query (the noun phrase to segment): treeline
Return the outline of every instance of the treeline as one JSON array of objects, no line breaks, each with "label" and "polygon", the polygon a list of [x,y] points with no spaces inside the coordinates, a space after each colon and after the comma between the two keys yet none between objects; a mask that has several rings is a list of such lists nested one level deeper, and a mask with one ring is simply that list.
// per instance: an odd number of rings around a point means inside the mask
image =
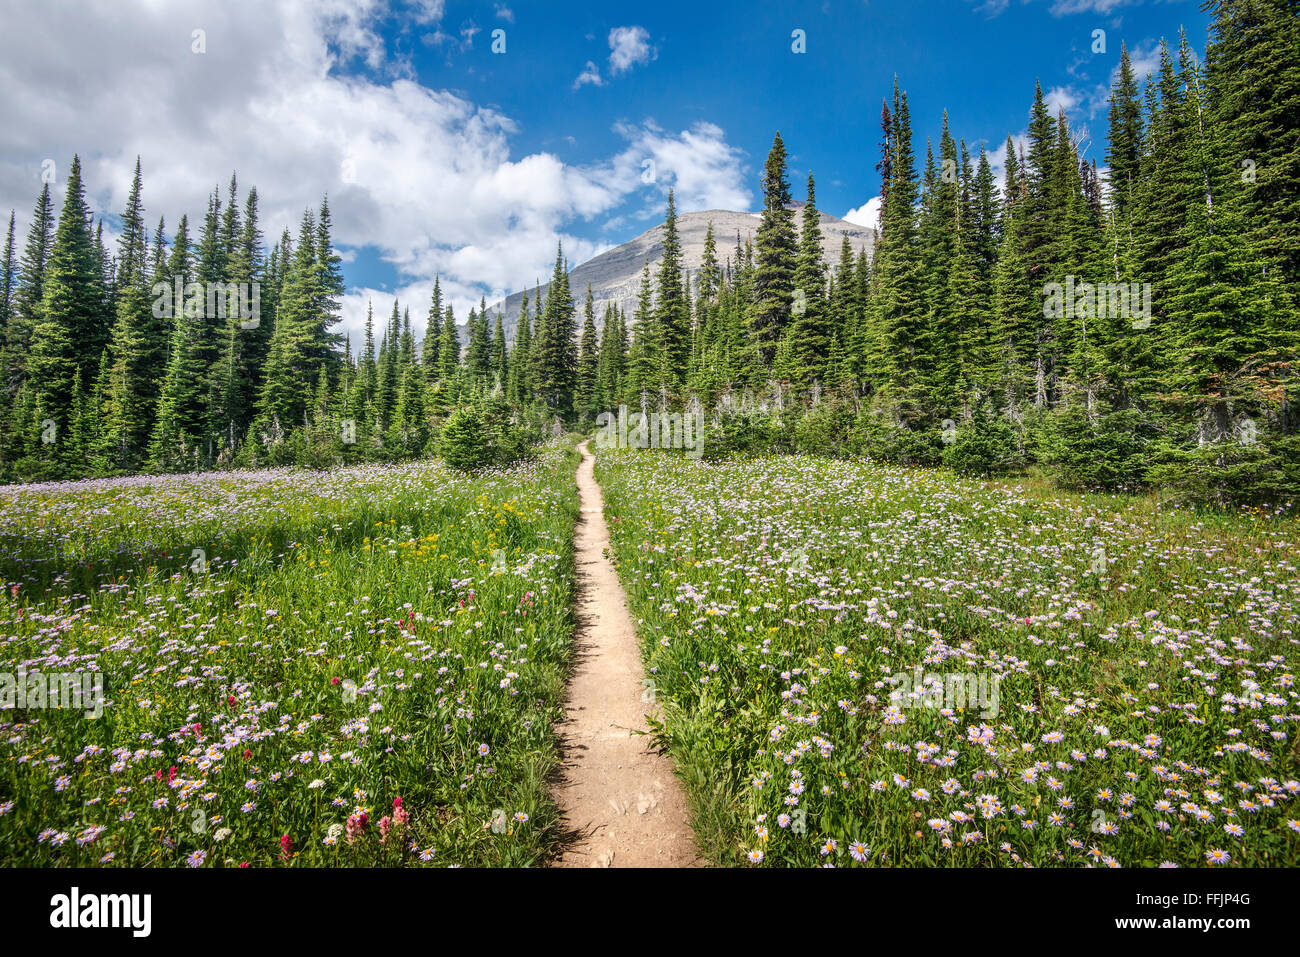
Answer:
[{"label": "treeline", "polygon": [[[698,405],[710,411],[715,448],[804,448],[991,473],[1042,464],[1065,484],[1081,487],[1169,489],[1193,499],[1281,499],[1300,491],[1300,450],[1292,392],[1300,270],[1300,0],[1243,0],[1211,4],[1215,22],[1203,61],[1182,36],[1176,52],[1161,44],[1159,71],[1140,85],[1126,48],[1111,96],[1104,175],[1082,149],[1066,114],[1051,115],[1037,88],[1023,150],[1007,139],[1004,178],[998,183],[987,152],[952,137],[945,113],[938,138],[918,161],[906,94],[897,87],[881,112],[881,227],[872,258],[843,245],[836,263],[824,262],[812,175],[801,208],[794,201],[779,133],[763,168],[763,214],[753,242],[708,234],[701,267],[686,269],[670,190],[661,261],[646,269],[632,316],[610,305],[597,317],[590,288],[578,309],[561,249],[547,291],[525,297],[513,342],[482,301],[462,330],[435,280],[425,336],[417,343],[407,308],[396,302],[377,330],[373,311],[358,351],[334,332],[343,286],[326,203],[264,253],[253,190],[240,207],[233,178],[225,204],[214,190],[196,244],[184,218],[168,243],[162,221],[150,236],[144,225],[139,168],[122,219],[122,238],[111,256],[88,212],[75,160],[57,227],[44,189],[19,262],[11,217],[0,302],[0,477],[29,479],[249,464],[405,457],[434,451],[452,410],[493,406],[487,419],[588,421],[619,404],[650,410]],[[159,318],[155,285],[259,283],[260,311],[177,308]]]},{"label": "treeline", "polygon": [[659,275],[644,274],[634,339],[624,358],[625,322],[617,313],[606,319],[605,338],[618,344],[611,358],[596,358],[596,390],[578,408],[584,413],[626,402],[656,407],[694,397],[714,408],[715,438],[724,448],[765,447],[865,453],[892,461],[994,472],[1044,464],[1065,485],[1089,488],[1160,488],[1196,501],[1281,500],[1300,494],[1300,452],[1294,399],[1300,247],[1300,4],[1291,0],[1214,3],[1212,35],[1202,62],[1182,35],[1176,52],[1161,43],[1159,71],[1140,87],[1126,47],[1111,95],[1105,176],[1082,153],[1066,113],[1051,116],[1040,88],[1035,91],[1024,149],[1007,140],[1004,180],[998,184],[983,146],[975,157],[943,119],[938,142],[917,160],[906,93],[881,106],[881,229],[871,262],[844,245],[837,264],[823,263],[812,176],[800,215],[794,210],[779,133],[763,171],[765,204],[754,245],[739,246],[721,266],[711,232],[692,296],[682,280],[671,196]]},{"label": "treeline", "polygon": [[[87,205],[79,158],[73,157],[56,226],[48,183],[42,187],[21,259],[16,261],[12,213],[5,247],[0,305],[0,421],[0,476],[9,479],[85,477],[157,469],[190,469],[233,464],[246,443],[311,420],[314,395],[347,369],[334,332],[343,285],[340,261],[331,244],[329,203],[304,215],[296,242],[286,231],[267,256],[258,225],[258,195],[250,189],[241,208],[234,176],[224,208],[219,191],[212,193],[198,235],[192,240],[188,217],[182,217],[169,244],[162,219],[150,235],[144,221],[139,161],[121,221],[122,230],[115,255],[104,246],[102,221],[94,222]],[[240,298],[210,292],[228,283],[256,287],[255,312],[239,309]]]}]

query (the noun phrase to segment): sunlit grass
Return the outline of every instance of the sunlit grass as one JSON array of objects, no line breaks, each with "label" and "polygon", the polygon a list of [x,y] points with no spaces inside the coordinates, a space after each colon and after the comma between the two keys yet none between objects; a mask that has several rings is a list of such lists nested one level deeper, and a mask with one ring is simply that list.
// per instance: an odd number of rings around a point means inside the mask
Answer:
[{"label": "sunlit grass", "polygon": [[10,865],[240,866],[356,864],[525,865],[545,858],[554,842],[555,811],[545,781],[556,763],[552,726],[559,713],[571,628],[572,530],[577,511],[573,451],[552,446],[534,463],[467,478],[434,463],[349,468],[327,473],[273,472],[78,483],[0,490],[0,573],[8,579],[0,605],[0,670],[103,671],[110,705],[97,721],[77,711],[30,709],[0,714],[0,861]]},{"label": "sunlit grass", "polygon": [[[1055,493],[1040,482],[963,482],[941,472],[800,457],[771,457],[703,465],[663,452],[604,451],[598,461],[614,547],[664,715],[663,734],[691,791],[698,830],[715,862],[781,864],[1202,866],[1219,850],[1235,865],[1294,866],[1300,861],[1294,661],[1299,587],[1297,522],[1246,512],[1229,516],[1167,509],[1154,499]],[[996,682],[997,694],[956,707],[941,691],[890,700],[918,665],[922,674]]]}]

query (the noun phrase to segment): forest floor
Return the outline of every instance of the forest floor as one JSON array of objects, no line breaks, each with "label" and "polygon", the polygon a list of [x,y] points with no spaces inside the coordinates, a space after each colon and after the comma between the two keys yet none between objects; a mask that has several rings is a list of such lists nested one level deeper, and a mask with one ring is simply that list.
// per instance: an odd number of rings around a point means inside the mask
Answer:
[{"label": "forest floor", "polygon": [[674,774],[672,759],[656,750],[646,717],[657,714],[651,684],[645,681],[638,637],[613,563],[606,554],[610,534],[603,514],[603,497],[593,474],[594,458],[585,441],[579,448],[583,457],[577,473],[582,513],[575,532],[575,562],[577,570],[577,619],[573,642],[574,664],[563,720],[559,727],[563,764],[554,794],[568,832],[555,867],[682,867],[699,865],[685,797]]}]

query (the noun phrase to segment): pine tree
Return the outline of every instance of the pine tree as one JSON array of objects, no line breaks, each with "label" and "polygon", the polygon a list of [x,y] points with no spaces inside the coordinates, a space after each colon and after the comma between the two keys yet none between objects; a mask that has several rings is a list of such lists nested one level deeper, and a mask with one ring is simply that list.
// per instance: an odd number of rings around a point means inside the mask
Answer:
[{"label": "pine tree", "polygon": [[493,377],[495,381],[495,387],[504,391],[508,378],[508,352],[502,316],[502,312],[496,312],[491,351],[491,361]]},{"label": "pine tree", "polygon": [[1243,199],[1243,213],[1252,244],[1259,247],[1261,254],[1277,263],[1293,293],[1300,289],[1300,7],[1295,0],[1215,0],[1208,4],[1214,16],[1206,52],[1206,74],[1209,84],[1208,107],[1223,129],[1223,144],[1241,184],[1247,187]]},{"label": "pine tree", "polygon": [[318,232],[314,216],[308,210],[302,218],[298,238],[286,267],[258,407],[258,417],[287,431],[306,424],[307,405],[300,383],[316,379],[330,344],[327,329],[335,317],[320,312],[327,297],[321,279],[321,262],[316,245]]},{"label": "pine tree", "polygon": [[681,387],[689,356],[689,307],[682,293],[682,252],[677,227],[674,193],[671,187],[668,193],[667,210],[658,279],[657,299],[654,310],[651,337],[656,358],[655,387],[674,393]]},{"label": "pine tree", "polygon": [[[52,201],[48,183],[43,185],[34,210],[19,269],[18,286],[13,298],[13,315],[5,330],[4,348],[7,354],[6,368],[7,380],[0,385],[12,395],[16,395],[18,389],[26,378],[27,359],[31,346],[31,335],[40,318],[40,304],[43,297],[44,277],[54,239],[54,221]],[[24,422],[21,428],[26,429],[28,423]]]},{"label": "pine tree", "polygon": [[754,275],[754,293],[755,301],[752,324],[758,362],[764,368],[772,365],[777,347],[784,335],[791,313],[795,285],[794,272],[797,250],[790,186],[786,177],[786,152],[779,131],[775,137],[765,165],[763,177],[764,207],[757,233],[757,262]]},{"label": "pine tree", "polygon": [[74,156],[67,181],[65,199],[43,276],[39,316],[33,330],[28,375],[34,387],[36,412],[40,417],[40,430],[55,440],[41,445],[40,458],[55,469],[71,465],[75,460],[67,438],[72,434],[74,393],[79,392],[84,345],[87,341],[88,326],[101,309],[102,274],[89,227],[90,215],[84,196],[79,157]]},{"label": "pine tree", "polygon": [[523,293],[516,329],[514,346],[509,358],[508,373],[507,396],[508,401],[517,406],[525,405],[531,400],[532,392],[530,371],[532,367],[532,321],[529,311],[529,298],[526,288]]},{"label": "pine tree", "polygon": [[376,424],[380,432],[388,433],[393,425],[394,413],[398,400],[400,372],[400,321],[399,302],[395,299],[387,328],[381,342],[380,351],[378,385],[376,404]]},{"label": "pine tree", "polygon": [[440,368],[440,380],[445,389],[450,388],[460,366],[460,339],[454,316],[453,307],[449,304],[446,308],[439,346]]},{"label": "pine tree", "polygon": [[626,330],[620,313],[615,305],[611,304],[606,307],[601,328],[595,397],[598,408],[611,409],[617,406],[621,400],[624,369],[626,361]]},{"label": "pine tree", "polygon": [[580,348],[575,375],[574,410],[582,418],[595,415],[597,408],[598,347],[594,315],[594,304],[592,291],[589,283],[584,308],[584,319],[581,331]]},{"label": "pine tree", "polygon": [[648,391],[654,387],[657,366],[654,337],[652,333],[653,313],[653,294],[648,257],[644,263],[636,310],[633,316],[634,336],[629,353],[626,384],[629,398],[634,398],[643,391]]},{"label": "pine tree", "polygon": [[1106,159],[1109,170],[1110,202],[1118,217],[1123,220],[1131,209],[1133,192],[1140,173],[1140,153],[1143,136],[1139,92],[1127,46],[1122,43],[1120,65],[1110,96],[1109,129],[1109,142]]},{"label": "pine tree", "polygon": [[1171,292],[1165,313],[1173,344],[1166,385],[1179,399],[1194,406],[1190,413],[1198,441],[1218,442],[1232,435],[1234,411],[1260,415],[1267,396],[1281,392],[1276,362],[1291,355],[1297,343],[1293,320],[1296,306],[1276,270],[1269,277],[1269,249],[1252,242],[1246,213],[1250,195],[1229,163],[1230,151],[1223,146],[1228,133],[1205,101],[1205,92],[1197,69],[1189,64],[1184,70],[1183,116],[1179,122],[1188,132],[1187,150],[1177,159],[1185,170],[1174,180],[1185,185],[1186,194],[1168,199],[1185,207],[1185,224],[1175,242],[1181,254],[1174,258],[1166,285]]},{"label": "pine tree", "polygon": [[[251,424],[255,412],[258,386],[269,347],[272,324],[269,311],[262,308],[262,293],[265,283],[261,232],[258,223],[258,193],[251,188],[245,200],[242,217],[232,213],[223,220],[227,252],[227,282],[240,287],[240,304],[255,315],[245,316],[242,308],[228,308],[222,335],[217,373],[216,406],[213,417],[214,427],[226,445],[233,449]],[[232,191],[227,213],[235,208],[234,179],[232,175]]]},{"label": "pine tree", "polygon": [[15,256],[15,214],[11,211],[3,255],[0,261],[0,404],[6,397],[4,385],[8,377],[3,374],[4,358],[4,346],[8,338],[8,330],[16,312],[14,298],[17,279],[17,264]]},{"label": "pine tree", "polygon": [[432,388],[437,379],[440,364],[439,355],[441,320],[443,313],[443,304],[440,277],[436,276],[432,292],[431,299],[422,346],[422,367],[425,375],[427,388]]},{"label": "pine tree", "polygon": [[880,142],[881,158],[875,169],[881,175],[881,207],[878,221],[879,225],[883,230],[885,207],[888,201],[888,195],[893,176],[894,134],[894,121],[887,101],[882,98],[881,123],[882,138]]},{"label": "pine tree", "polygon": [[573,392],[577,362],[576,345],[574,339],[574,309],[562,249],[557,249],[557,257],[544,308],[539,322],[534,350],[536,396],[550,410],[564,418],[572,411]]},{"label": "pine tree", "polygon": [[824,382],[832,335],[825,296],[825,272],[819,211],[816,206],[814,178],[810,171],[807,183],[807,195],[802,212],[802,222],[793,279],[794,287],[793,319],[789,335],[791,342],[793,381],[802,388],[808,388],[815,382]]},{"label": "pine tree", "polygon": [[871,363],[877,373],[881,398],[892,407],[898,418],[910,427],[919,426],[927,415],[925,380],[931,370],[922,367],[930,351],[921,272],[921,251],[916,218],[917,184],[911,140],[911,125],[906,95],[901,93],[895,83],[895,96],[892,176],[874,270],[876,292],[874,297],[876,333]]},{"label": "pine tree", "polygon": [[111,447],[103,450],[114,467],[128,471],[137,469],[144,460],[154,419],[167,337],[170,330],[157,291],[172,296],[172,285],[164,283],[151,292],[148,282],[145,233],[142,211],[140,162],[138,158],[133,179],[122,221],[123,228],[119,243],[116,297],[116,319],[103,375],[96,380],[104,383],[96,400],[105,403],[104,433]]},{"label": "pine tree", "polygon": [[364,424],[366,430],[378,430],[378,421],[376,415],[378,388],[378,368],[374,335],[373,302],[368,300],[364,342],[357,372],[357,421]]},{"label": "pine tree", "polygon": [[465,356],[466,369],[470,376],[481,383],[489,380],[492,371],[491,348],[486,317],[482,311],[477,311],[471,308],[467,323],[468,341]]}]

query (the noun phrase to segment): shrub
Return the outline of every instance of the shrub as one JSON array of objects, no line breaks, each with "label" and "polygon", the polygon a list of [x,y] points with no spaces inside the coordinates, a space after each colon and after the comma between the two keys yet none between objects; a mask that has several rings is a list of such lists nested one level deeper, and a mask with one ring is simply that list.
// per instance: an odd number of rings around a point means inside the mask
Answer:
[{"label": "shrub", "polygon": [[943,453],[944,464],[958,473],[968,475],[1001,475],[1020,470],[1024,463],[1017,444],[1014,430],[1002,416],[988,414],[982,402],[975,409],[968,424],[956,430],[953,441],[945,446]]},{"label": "shrub", "polygon": [[1266,504],[1283,504],[1300,500],[1300,437],[1270,434],[1251,444],[1227,440],[1190,449],[1163,448],[1157,454],[1157,464],[1151,468],[1151,479],[1172,501],[1182,504],[1203,504],[1224,507]]},{"label": "shrub", "polygon": [[473,405],[459,407],[452,412],[443,424],[438,444],[438,450],[448,465],[462,471],[470,471],[492,465],[505,465],[529,455],[542,436],[536,412],[516,415],[508,404],[498,399],[485,399]]},{"label": "shrub", "polygon": [[462,407],[454,410],[443,424],[438,450],[448,465],[462,471],[471,471],[491,464],[493,455],[483,416],[471,407]]}]

